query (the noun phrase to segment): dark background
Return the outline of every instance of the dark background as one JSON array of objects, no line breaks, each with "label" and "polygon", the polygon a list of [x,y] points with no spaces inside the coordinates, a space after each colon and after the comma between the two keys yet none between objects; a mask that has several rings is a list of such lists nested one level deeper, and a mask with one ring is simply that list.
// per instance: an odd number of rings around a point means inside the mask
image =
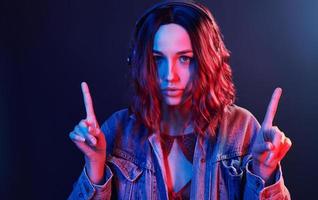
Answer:
[{"label": "dark background", "polygon": [[[130,36],[136,20],[145,9],[157,1],[126,1],[120,0],[116,1],[97,0],[91,1],[75,0],[51,1],[43,0],[29,1],[1,0],[0,9],[0,156],[0,199],[66,199],[83,167],[84,161],[81,153],[69,139],[68,134],[79,121],[85,117],[85,113],[80,86],[81,81],[87,81],[90,87],[94,102],[97,117],[101,123],[113,112],[127,106],[129,102],[126,58]],[[317,124],[318,96],[317,92],[318,42],[318,1],[310,0],[224,1],[206,1],[201,2],[208,6],[212,11],[221,28],[227,46],[231,51],[231,61],[237,92],[237,104],[248,109],[262,122],[268,103],[275,86],[283,87],[283,92],[275,122],[293,142],[293,147],[282,162],[285,182],[291,193],[293,199],[309,199],[316,196],[316,187],[318,162],[316,153],[318,149],[318,136],[314,128]]]}]

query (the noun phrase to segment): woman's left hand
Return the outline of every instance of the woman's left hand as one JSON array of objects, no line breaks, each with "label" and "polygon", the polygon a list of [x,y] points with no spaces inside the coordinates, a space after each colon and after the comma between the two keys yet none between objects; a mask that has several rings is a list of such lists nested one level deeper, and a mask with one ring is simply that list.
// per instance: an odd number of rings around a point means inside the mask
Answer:
[{"label": "woman's left hand", "polygon": [[282,88],[276,88],[273,94],[266,113],[265,118],[257,135],[252,150],[252,154],[253,158],[252,163],[252,169],[253,173],[261,177],[265,181],[266,185],[270,184],[274,182],[274,178],[275,172],[279,163],[283,158],[286,154],[290,148],[292,144],[290,139],[276,126],[272,126],[272,123],[275,116],[278,105],[279,100],[282,93]]}]

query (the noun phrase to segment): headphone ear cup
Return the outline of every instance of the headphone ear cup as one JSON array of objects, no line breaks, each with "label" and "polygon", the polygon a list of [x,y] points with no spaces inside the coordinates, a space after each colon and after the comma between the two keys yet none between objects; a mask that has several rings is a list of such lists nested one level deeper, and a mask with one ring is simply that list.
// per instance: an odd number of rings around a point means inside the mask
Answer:
[{"label": "headphone ear cup", "polygon": [[130,54],[127,58],[127,63],[130,67],[131,65],[131,58]]},{"label": "headphone ear cup", "polygon": [[135,43],[133,42],[132,41],[131,47],[129,49],[128,55],[126,59],[128,65],[131,66],[132,64],[133,57],[135,56],[135,49],[134,51],[135,47]]},{"label": "headphone ear cup", "polygon": [[130,66],[132,65],[132,61],[134,54],[135,45],[136,35],[137,31],[140,31],[135,29],[137,29],[137,27],[135,27],[134,33],[132,37],[131,36],[130,46],[128,51],[128,55],[126,59],[126,61],[129,67]]}]

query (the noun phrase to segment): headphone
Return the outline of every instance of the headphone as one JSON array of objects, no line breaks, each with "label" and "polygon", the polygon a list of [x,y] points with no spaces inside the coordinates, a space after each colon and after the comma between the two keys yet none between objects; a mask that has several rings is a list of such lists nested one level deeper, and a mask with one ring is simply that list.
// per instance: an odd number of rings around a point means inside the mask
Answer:
[{"label": "headphone", "polygon": [[[134,36],[138,35],[139,31],[149,14],[158,9],[163,8],[167,8],[175,6],[183,6],[192,8],[200,13],[208,19],[213,23],[214,22],[213,18],[211,14],[205,7],[198,3],[192,0],[165,0],[165,1],[158,3],[146,10],[137,21],[136,20],[135,27]],[[135,44],[132,44],[131,50],[129,55],[127,58],[127,62],[129,66],[131,65],[131,61],[134,48]]]}]

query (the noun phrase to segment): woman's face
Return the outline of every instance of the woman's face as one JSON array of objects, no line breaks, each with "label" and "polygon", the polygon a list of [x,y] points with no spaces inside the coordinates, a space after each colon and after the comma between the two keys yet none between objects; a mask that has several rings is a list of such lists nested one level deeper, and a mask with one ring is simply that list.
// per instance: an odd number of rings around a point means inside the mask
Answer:
[{"label": "woman's face", "polygon": [[193,56],[193,52],[191,43],[190,38],[186,30],[180,25],[171,23],[172,24],[168,24],[160,26],[154,37],[153,55],[157,66],[158,78],[161,91],[164,101],[167,105],[174,106],[179,105],[184,102],[186,98],[185,91],[186,87],[189,87],[190,85],[191,76],[193,72],[193,66],[192,62]]}]

